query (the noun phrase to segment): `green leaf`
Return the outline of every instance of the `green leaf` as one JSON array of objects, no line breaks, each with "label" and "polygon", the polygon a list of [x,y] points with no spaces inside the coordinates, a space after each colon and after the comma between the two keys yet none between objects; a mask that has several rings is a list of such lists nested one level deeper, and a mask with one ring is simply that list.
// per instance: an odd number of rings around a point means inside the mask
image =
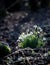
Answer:
[{"label": "green leaf", "polygon": [[11,48],[7,45],[2,44],[2,41],[0,44],[0,58],[5,56],[11,53]]}]

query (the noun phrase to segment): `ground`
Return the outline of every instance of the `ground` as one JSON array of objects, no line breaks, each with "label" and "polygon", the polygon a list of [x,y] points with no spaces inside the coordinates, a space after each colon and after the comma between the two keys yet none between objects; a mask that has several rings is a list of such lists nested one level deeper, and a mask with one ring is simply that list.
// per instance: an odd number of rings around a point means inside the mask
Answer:
[{"label": "ground", "polygon": [[[33,25],[37,24],[36,25],[38,25],[43,28],[43,27],[48,25],[49,26],[49,31],[48,31],[50,33],[50,9],[45,8],[45,9],[41,9],[35,12],[35,11],[33,12],[33,11],[19,11],[19,12],[13,12],[13,13],[9,13],[9,12],[7,12],[7,16],[4,18],[4,20],[2,20],[1,24],[0,24],[0,41],[3,41],[3,42],[8,42],[8,44],[10,45],[11,48],[12,46],[15,47],[17,45],[17,40],[19,35],[21,34],[22,32],[25,32],[26,33],[28,30],[33,31]],[[15,48],[13,48],[13,52],[15,50]],[[50,49],[50,47],[48,47]],[[3,24],[3,23],[5,23]],[[50,43],[50,42],[49,43]],[[49,44],[50,45],[50,44]],[[20,50],[20,49],[19,49]]]}]

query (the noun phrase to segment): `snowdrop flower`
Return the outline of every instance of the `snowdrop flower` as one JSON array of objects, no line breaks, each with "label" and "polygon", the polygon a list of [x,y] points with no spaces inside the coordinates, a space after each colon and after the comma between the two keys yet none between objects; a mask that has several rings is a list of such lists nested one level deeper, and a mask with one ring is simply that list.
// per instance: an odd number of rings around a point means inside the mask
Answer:
[{"label": "snowdrop flower", "polygon": [[27,36],[33,35],[33,32],[29,32],[31,33],[27,34]]},{"label": "snowdrop flower", "polygon": [[42,27],[38,27],[39,31],[41,28]]},{"label": "snowdrop flower", "polygon": [[37,27],[37,25],[32,26],[36,29]]},{"label": "snowdrop flower", "polygon": [[46,41],[46,39],[47,38],[43,37],[43,41]]},{"label": "snowdrop flower", "polygon": [[29,35],[28,34],[23,37],[24,38],[25,38]]},{"label": "snowdrop flower", "polygon": [[40,29],[40,33],[41,32],[44,30]]},{"label": "snowdrop flower", "polygon": [[25,34],[26,33],[22,33],[21,36],[24,36]]},{"label": "snowdrop flower", "polygon": [[17,40],[23,41],[24,39],[25,38],[31,35],[29,34],[22,33],[19,37],[19,39]]},{"label": "snowdrop flower", "polygon": [[38,29],[41,33],[43,31],[41,27],[38,27]]},{"label": "snowdrop flower", "polygon": [[34,32],[30,32],[31,36],[33,33]]},{"label": "snowdrop flower", "polygon": [[19,36],[18,40],[24,41],[23,40],[25,36],[25,33],[23,33]]},{"label": "snowdrop flower", "polygon": [[30,34],[27,34],[26,37],[30,36]]},{"label": "snowdrop flower", "polygon": [[40,34],[39,30],[37,33]]},{"label": "snowdrop flower", "polygon": [[23,40],[22,36],[21,38],[20,36],[18,41],[21,40]]}]

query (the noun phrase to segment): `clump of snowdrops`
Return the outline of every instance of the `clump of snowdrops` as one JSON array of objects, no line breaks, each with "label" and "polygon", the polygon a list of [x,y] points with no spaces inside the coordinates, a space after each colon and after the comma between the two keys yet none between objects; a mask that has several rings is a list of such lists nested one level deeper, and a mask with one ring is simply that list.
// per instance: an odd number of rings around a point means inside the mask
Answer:
[{"label": "clump of snowdrops", "polygon": [[42,28],[36,25],[34,25],[34,29],[32,33],[32,31],[25,33],[24,32],[19,36],[18,41],[18,46],[22,48],[30,47],[31,48],[39,48],[45,46],[46,40],[45,36],[44,38],[44,33]]}]

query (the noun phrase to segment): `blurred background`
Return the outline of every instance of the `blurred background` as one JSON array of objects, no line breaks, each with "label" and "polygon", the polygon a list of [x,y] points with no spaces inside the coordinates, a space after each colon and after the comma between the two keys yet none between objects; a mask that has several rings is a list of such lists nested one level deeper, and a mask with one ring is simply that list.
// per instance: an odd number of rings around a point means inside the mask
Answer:
[{"label": "blurred background", "polygon": [[[20,34],[24,32],[25,33],[32,31],[33,31],[33,26],[36,25],[40,26],[43,30],[46,34],[47,32],[46,36],[47,42],[46,48],[49,49],[50,52],[50,0],[0,0],[0,41],[2,41],[4,45],[5,43],[8,44],[11,48],[13,52],[16,48],[15,46],[19,45],[17,44],[18,42],[17,41]],[[48,59],[50,63],[50,58],[48,55],[49,59]],[[1,53],[0,57],[2,55]],[[4,65],[3,63],[2,65]],[[44,65],[46,65],[45,63]],[[18,55],[17,56],[18,58]]]},{"label": "blurred background", "polygon": [[50,25],[50,0],[0,0],[0,34],[1,40],[5,39],[4,40],[8,38],[11,39],[9,38],[16,40],[18,37],[19,33],[23,32],[24,30],[24,33],[27,28],[28,28],[32,29],[30,28],[35,24],[36,24],[42,27],[44,25]]},{"label": "blurred background", "polygon": [[0,0],[0,10],[5,9],[3,10],[7,10],[11,12],[17,10],[15,11],[24,10],[36,10],[40,8],[46,8],[46,7],[50,8],[50,0]]}]

